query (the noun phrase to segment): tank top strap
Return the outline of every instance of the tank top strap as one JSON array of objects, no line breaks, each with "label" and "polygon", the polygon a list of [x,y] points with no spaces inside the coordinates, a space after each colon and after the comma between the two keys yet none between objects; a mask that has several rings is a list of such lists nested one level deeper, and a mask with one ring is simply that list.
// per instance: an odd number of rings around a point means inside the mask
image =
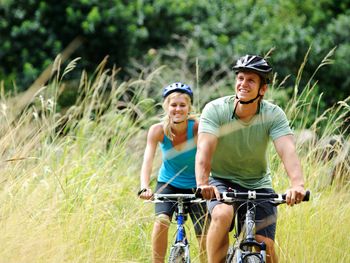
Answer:
[{"label": "tank top strap", "polygon": [[[193,138],[194,136],[193,132],[193,128],[195,123],[195,120],[188,120],[187,135],[187,140]],[[170,139],[164,134],[163,140],[162,143],[168,146],[172,147],[172,143]]]},{"label": "tank top strap", "polygon": [[195,123],[195,121],[193,120],[188,120],[187,136],[187,140],[190,139],[194,137],[193,131],[193,127]]},{"label": "tank top strap", "polygon": [[164,133],[163,140],[161,143],[166,146],[167,146],[167,148],[173,147],[172,146],[171,140],[166,136],[166,133],[165,135]]}]

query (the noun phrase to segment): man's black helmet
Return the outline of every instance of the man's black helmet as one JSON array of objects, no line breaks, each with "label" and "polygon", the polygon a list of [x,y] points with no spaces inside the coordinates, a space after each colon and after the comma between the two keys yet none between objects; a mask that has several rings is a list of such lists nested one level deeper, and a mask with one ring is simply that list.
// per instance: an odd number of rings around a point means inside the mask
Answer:
[{"label": "man's black helmet", "polygon": [[164,99],[169,95],[174,92],[179,92],[184,93],[189,95],[191,99],[191,103],[193,100],[193,93],[190,86],[189,86],[185,84],[180,82],[176,82],[169,85],[164,88],[163,93],[162,95]]},{"label": "man's black helmet", "polygon": [[237,60],[236,64],[233,68],[233,71],[234,69],[236,73],[243,71],[252,71],[256,73],[262,77],[265,81],[267,84],[271,82],[272,76],[272,68],[267,61],[263,58],[259,56],[255,55],[245,55]]}]

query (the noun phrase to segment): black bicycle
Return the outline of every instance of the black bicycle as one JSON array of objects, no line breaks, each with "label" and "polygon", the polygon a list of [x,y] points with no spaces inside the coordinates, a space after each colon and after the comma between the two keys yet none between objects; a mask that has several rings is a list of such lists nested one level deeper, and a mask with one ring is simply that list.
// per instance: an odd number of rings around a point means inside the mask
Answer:
[{"label": "black bicycle", "polygon": [[[266,193],[258,193],[254,191],[243,192],[231,191],[221,193],[222,198],[221,201],[228,203],[232,203],[239,202],[243,204],[238,207],[238,209],[245,207],[246,211],[244,223],[239,235],[237,226],[239,221],[237,211],[235,211],[235,226],[234,236],[235,240],[234,244],[229,246],[226,261],[228,263],[266,263],[266,244],[263,242],[258,242],[255,238],[255,207],[259,205],[262,202],[269,202],[277,206],[280,204],[286,203],[286,194]],[[310,195],[310,191],[306,191],[303,201],[309,201]]]},{"label": "black bicycle", "polygon": [[205,202],[206,201],[198,197],[194,194],[154,194],[152,202],[171,202],[177,204],[177,208],[175,214],[177,225],[176,236],[175,240],[170,249],[169,263],[190,263],[190,249],[189,243],[187,238],[184,224],[187,218],[187,214],[185,208],[186,204],[195,203]]}]

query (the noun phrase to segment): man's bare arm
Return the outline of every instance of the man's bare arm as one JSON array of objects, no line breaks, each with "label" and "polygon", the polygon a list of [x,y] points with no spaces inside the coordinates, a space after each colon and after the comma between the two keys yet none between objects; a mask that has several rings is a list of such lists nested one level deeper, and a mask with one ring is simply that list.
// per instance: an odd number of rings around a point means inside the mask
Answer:
[{"label": "man's bare arm", "polygon": [[196,161],[196,165],[195,167],[196,171],[196,175],[197,187],[201,187],[203,198],[211,199],[215,194],[216,198],[220,198],[217,190],[214,186],[209,186],[209,177],[211,169],[211,163],[213,155],[215,151],[218,140],[216,136],[208,133],[200,133],[198,136],[197,148]]},{"label": "man's bare arm", "polygon": [[287,196],[286,200],[289,205],[293,205],[295,203],[301,203],[302,199],[305,194],[304,185],[304,181],[301,164],[297,155],[294,141],[294,137],[291,135],[287,135],[279,138],[274,141],[275,148],[279,155],[283,163],[288,176],[289,176],[291,184],[291,188],[287,192]]}]

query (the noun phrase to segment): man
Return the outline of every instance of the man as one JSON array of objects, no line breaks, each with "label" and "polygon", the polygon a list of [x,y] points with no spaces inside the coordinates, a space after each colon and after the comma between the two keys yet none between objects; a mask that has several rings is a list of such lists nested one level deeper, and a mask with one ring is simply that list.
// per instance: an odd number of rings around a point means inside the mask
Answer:
[{"label": "man", "polygon": [[[267,160],[267,149],[269,140],[272,139],[275,148],[283,163],[290,180],[291,185],[287,192],[287,204],[292,206],[301,202],[305,194],[304,183],[301,166],[297,156],[292,132],[285,114],[278,106],[263,100],[263,96],[266,92],[272,75],[272,69],[268,62],[262,57],[253,55],[247,55],[240,58],[233,68],[236,73],[235,95],[219,98],[207,104],[203,110],[200,120],[196,159],[196,173],[197,187],[201,188],[202,194],[205,199],[215,198],[220,200],[220,192],[226,191],[231,188],[243,191],[254,190],[261,192],[273,192],[270,171]],[[233,206],[216,201],[209,202],[209,208],[212,218],[207,237],[207,249],[209,262],[224,262],[229,244],[229,232],[232,228],[234,210]],[[274,249],[277,209],[269,203],[256,207],[256,220],[262,224],[257,225],[256,239],[260,242],[264,241],[267,246],[267,262],[278,262]]]}]

